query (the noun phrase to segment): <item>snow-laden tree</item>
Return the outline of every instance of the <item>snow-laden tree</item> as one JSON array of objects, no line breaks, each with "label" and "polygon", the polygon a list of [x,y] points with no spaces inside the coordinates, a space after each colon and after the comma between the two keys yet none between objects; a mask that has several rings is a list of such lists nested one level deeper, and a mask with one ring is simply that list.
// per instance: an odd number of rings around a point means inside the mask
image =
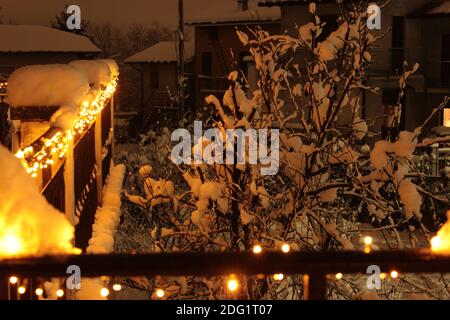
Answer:
[{"label": "snow-laden tree", "polygon": [[[152,151],[138,156],[133,162],[139,179],[130,189],[128,200],[141,208],[150,229],[149,240],[152,252],[201,251],[251,251],[256,244],[267,250],[279,250],[283,244],[288,244],[292,250],[328,250],[361,249],[355,246],[363,233],[361,222],[366,222],[371,231],[378,231],[384,236],[389,247],[416,247],[417,235],[422,234],[427,240],[432,227],[444,218],[449,201],[444,192],[447,177],[442,176],[437,182],[420,169],[421,155],[417,155],[417,150],[435,143],[434,139],[422,139],[422,126],[411,132],[403,131],[388,140],[380,140],[379,133],[369,131],[371,119],[362,119],[360,96],[364,90],[379,95],[378,89],[367,86],[364,80],[374,58],[371,50],[378,40],[367,29],[365,8],[360,4],[349,10],[338,3],[341,14],[338,28],[328,35],[322,35],[324,25],[313,4],[309,7],[313,22],[298,27],[298,36],[272,35],[260,28],[237,32],[238,37],[251,53],[258,73],[257,89],[251,92],[244,76],[235,71],[229,75],[230,86],[223,97],[208,96],[205,101],[212,115],[203,127],[220,129],[224,141],[226,129],[279,129],[279,172],[275,175],[261,175],[262,164],[220,164],[174,165],[168,158],[170,154],[170,132],[146,137],[152,139]],[[242,287],[239,294],[241,298],[297,299],[302,297],[301,277],[289,276],[280,282],[270,277],[240,277]],[[169,298],[229,298],[225,285],[226,277],[210,279],[194,277],[158,280],[156,286],[165,288]],[[410,69],[405,62],[405,71],[399,81],[400,97],[390,126],[398,127],[401,116],[401,103],[407,81],[420,67],[416,64]],[[355,298],[365,289],[347,282],[332,286],[333,297]],[[202,138],[192,147],[207,150],[212,141]],[[153,291],[154,282],[129,284]],[[449,102],[446,98],[433,112],[425,124]],[[407,235],[408,242],[401,239],[403,234]],[[424,225],[425,218],[432,222]]]}]

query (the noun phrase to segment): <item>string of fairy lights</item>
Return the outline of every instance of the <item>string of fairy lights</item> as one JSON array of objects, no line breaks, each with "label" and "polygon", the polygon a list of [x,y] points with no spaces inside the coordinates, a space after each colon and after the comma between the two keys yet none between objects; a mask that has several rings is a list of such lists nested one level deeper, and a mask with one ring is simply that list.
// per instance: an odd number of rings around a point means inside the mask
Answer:
[{"label": "string of fairy lights", "polygon": [[101,112],[115,91],[117,86],[117,78],[113,78],[109,84],[91,101],[83,101],[79,112],[77,116],[73,127],[67,131],[57,130],[49,137],[41,137],[37,142],[18,151],[15,156],[21,160],[28,174],[35,178],[38,176],[38,171],[46,168],[54,163],[55,157],[60,159],[64,158],[67,153],[71,141],[75,136],[83,134],[95,120],[97,115]]},{"label": "string of fairy lights", "polygon": [[[101,288],[98,293],[102,298],[108,298],[112,292],[120,292],[123,288],[121,284],[117,282],[111,285],[107,284],[107,278],[106,276]],[[233,295],[239,291],[240,287],[239,277],[235,274],[227,275],[225,285],[228,292]],[[17,276],[11,276],[9,279],[9,285],[13,287],[17,293],[18,296],[22,296],[26,294],[27,288],[26,282],[21,282]],[[373,238],[369,236],[361,237],[361,241],[363,244],[363,251],[368,254],[372,252],[376,247],[373,242]],[[392,280],[396,280],[400,276],[399,272],[395,270],[391,270],[389,274],[385,273],[381,273],[379,276],[382,281],[387,279],[389,276]],[[160,287],[155,289],[152,299],[164,299],[167,295],[166,291]],[[252,247],[252,253],[256,255],[262,254],[264,250],[262,245],[257,244]],[[288,243],[284,243],[278,248],[282,252],[288,255],[291,251],[291,247]],[[34,293],[37,298],[44,298],[44,290],[42,286],[38,286]],[[57,299],[62,300],[66,293],[61,287],[55,291]],[[284,274],[280,273],[273,274],[273,281],[280,281],[284,280]],[[337,281],[340,281],[344,279],[344,274],[339,272],[332,277]]]}]

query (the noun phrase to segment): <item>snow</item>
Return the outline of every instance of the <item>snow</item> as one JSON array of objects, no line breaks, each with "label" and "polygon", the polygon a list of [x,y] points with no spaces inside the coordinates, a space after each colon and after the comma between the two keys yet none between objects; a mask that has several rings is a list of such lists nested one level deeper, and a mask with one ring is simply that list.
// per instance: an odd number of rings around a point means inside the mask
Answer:
[{"label": "snow", "polygon": [[99,53],[102,51],[97,47],[86,37],[67,32],[62,31],[47,27],[42,26],[22,25],[0,25],[0,52],[46,52],[44,53],[53,52],[90,53]]},{"label": "snow", "polygon": [[444,2],[440,4],[436,7],[432,9],[427,13],[429,14],[449,14],[450,12],[450,1],[444,1]]},{"label": "snow", "polygon": [[119,75],[119,67],[116,61],[112,59],[101,59],[97,61],[100,61],[105,62],[108,66],[110,70],[111,77],[114,78],[118,77]]},{"label": "snow", "polygon": [[79,106],[89,90],[89,85],[87,77],[81,72],[70,66],[61,64],[55,64],[53,65],[35,65],[22,67],[13,72],[8,80],[8,103],[13,107],[23,107],[55,106],[74,105]]},{"label": "snow", "polygon": [[[127,63],[163,63],[176,62],[178,59],[177,54],[178,50],[177,47],[177,43],[173,41],[161,41],[151,47],[137,53],[131,56],[124,61]],[[194,41],[185,41],[185,62],[189,62],[193,60],[194,56]]]},{"label": "snow", "polygon": [[110,65],[106,61],[102,60],[77,60],[69,62],[69,65],[82,72],[87,76],[90,85],[96,85],[106,85],[105,86],[109,84],[112,78],[111,73]]},{"label": "snow", "polygon": [[279,21],[281,17],[280,9],[276,7],[270,8],[258,7],[258,0],[249,0],[248,5],[249,9],[245,11],[239,8],[238,9],[237,1],[231,0],[214,0],[211,4],[199,10],[192,15],[187,17],[186,22],[188,25],[203,24],[211,24],[231,22],[248,22],[271,21]]},{"label": "snow", "polygon": [[103,206],[98,209],[95,216],[95,221],[93,227],[93,233],[88,245],[87,252],[93,254],[104,254],[113,252],[114,246],[114,235],[117,227],[120,221],[121,195],[122,185],[125,172],[125,165],[118,165],[112,167],[104,189],[103,200]]},{"label": "snow", "polygon": [[59,254],[78,253],[79,251],[72,247],[72,241],[74,234],[74,228],[61,212],[52,207],[40,193],[34,181],[26,172],[18,159],[13,156],[7,149],[0,145],[0,182],[0,258],[28,256],[41,256],[49,254]]},{"label": "snow", "polygon": [[419,219],[421,218],[420,209],[422,201],[420,196],[415,185],[409,179],[404,179],[400,184],[398,190],[401,202],[403,203],[406,216],[406,218],[410,218],[416,215]]}]

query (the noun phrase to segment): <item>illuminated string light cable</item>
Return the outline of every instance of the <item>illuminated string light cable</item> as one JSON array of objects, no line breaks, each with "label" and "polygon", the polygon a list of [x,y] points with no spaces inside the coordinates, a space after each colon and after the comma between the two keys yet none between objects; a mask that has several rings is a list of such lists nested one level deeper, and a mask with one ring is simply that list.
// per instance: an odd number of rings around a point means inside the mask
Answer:
[{"label": "illuminated string light cable", "polygon": [[74,139],[75,136],[83,134],[96,119],[97,114],[101,112],[115,91],[117,86],[117,78],[111,80],[110,84],[103,90],[91,101],[85,101],[81,104],[81,108],[75,121],[73,128],[64,132],[54,127],[54,132],[51,138],[42,138],[32,145],[20,150],[14,155],[21,160],[26,170],[32,177],[37,177],[38,170],[42,170],[53,164],[55,157],[64,158],[68,150],[70,141]]}]

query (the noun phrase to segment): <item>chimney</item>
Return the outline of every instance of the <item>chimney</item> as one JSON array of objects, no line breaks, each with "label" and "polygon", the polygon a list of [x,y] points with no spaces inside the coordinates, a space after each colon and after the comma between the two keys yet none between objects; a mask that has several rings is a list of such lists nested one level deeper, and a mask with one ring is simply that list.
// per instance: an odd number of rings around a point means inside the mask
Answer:
[{"label": "chimney", "polygon": [[237,0],[238,4],[238,9],[242,11],[247,11],[248,9],[248,0]]}]

